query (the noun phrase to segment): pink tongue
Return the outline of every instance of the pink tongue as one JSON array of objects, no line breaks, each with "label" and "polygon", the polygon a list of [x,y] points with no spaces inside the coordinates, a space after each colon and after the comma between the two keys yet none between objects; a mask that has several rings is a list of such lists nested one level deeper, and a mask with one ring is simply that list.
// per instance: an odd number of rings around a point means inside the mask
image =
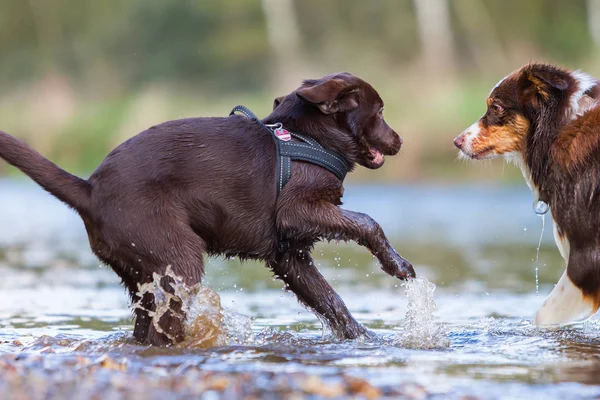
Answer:
[{"label": "pink tongue", "polygon": [[370,149],[370,153],[373,158],[373,162],[377,164],[381,164],[384,160],[384,155],[379,151],[373,148]]}]

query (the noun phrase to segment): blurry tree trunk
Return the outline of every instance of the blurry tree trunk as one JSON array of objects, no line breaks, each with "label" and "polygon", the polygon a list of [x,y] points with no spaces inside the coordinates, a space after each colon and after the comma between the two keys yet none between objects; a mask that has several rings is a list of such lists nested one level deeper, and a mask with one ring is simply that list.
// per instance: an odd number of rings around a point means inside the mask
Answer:
[{"label": "blurry tree trunk", "polygon": [[453,75],[455,68],[455,56],[454,43],[451,26],[448,4],[448,0],[413,0],[416,12],[417,25],[421,44],[423,62],[430,73],[434,73],[438,76],[443,75]]},{"label": "blurry tree trunk", "polygon": [[37,150],[43,153],[48,153],[53,149],[56,143],[56,132],[62,126],[73,116],[75,109],[75,94],[65,71],[60,68],[56,50],[63,41],[63,31],[62,22],[64,17],[58,4],[44,0],[29,0],[28,4],[31,11],[33,23],[37,38],[37,42],[41,75],[30,86],[30,90],[35,94],[28,103],[29,108],[27,112],[44,121],[44,131],[34,133]]},{"label": "blurry tree trunk", "polygon": [[60,42],[62,34],[61,30],[60,17],[58,16],[54,5],[43,0],[29,0],[29,5],[32,15],[37,38],[38,46],[40,53],[42,62],[44,67],[51,71],[56,68],[55,62],[55,58],[52,53],[54,45]]},{"label": "blurry tree trunk", "polygon": [[453,4],[457,18],[464,27],[467,33],[466,38],[476,63],[480,70],[484,70],[491,66],[500,69],[505,69],[508,64],[507,56],[503,48],[494,28],[494,19],[490,14],[485,5],[481,0],[472,0],[470,1],[455,1]]},{"label": "blurry tree trunk", "polygon": [[587,12],[587,16],[588,30],[596,48],[600,48],[600,0],[586,0]]},{"label": "blurry tree trunk", "polygon": [[262,0],[262,7],[265,18],[268,38],[273,54],[273,78],[271,83],[273,87],[279,89],[296,85],[303,68],[301,64],[302,58],[300,54],[301,48],[301,37],[297,22],[297,18],[293,0]]}]

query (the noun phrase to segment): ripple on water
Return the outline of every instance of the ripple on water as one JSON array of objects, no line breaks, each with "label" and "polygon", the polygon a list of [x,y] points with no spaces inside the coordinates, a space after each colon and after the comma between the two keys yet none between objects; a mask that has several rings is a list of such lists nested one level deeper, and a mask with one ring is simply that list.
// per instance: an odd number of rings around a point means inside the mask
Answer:
[{"label": "ripple on water", "polygon": [[[450,192],[446,189],[408,188],[348,191],[347,206],[379,219],[389,237],[410,251],[409,258],[427,264],[416,268],[422,275],[428,270],[439,284],[433,304],[433,287],[417,280],[404,287],[408,297],[398,296],[389,278],[370,273],[376,266],[369,257],[357,258],[365,250],[335,247],[335,263],[327,256],[318,256],[324,274],[336,278],[332,281],[355,316],[377,335],[361,341],[341,341],[324,334],[316,319],[302,310],[293,296],[281,293],[279,284],[267,285],[246,267],[213,262],[208,274],[216,288],[244,284],[244,293],[224,291],[221,298],[209,288],[186,288],[176,283],[176,296],[189,297],[189,347],[159,348],[136,343],[131,336],[131,315],[127,307],[128,299],[115,274],[107,268],[99,268],[89,249],[83,225],[74,213],[33,185],[35,193],[0,183],[0,209],[11,211],[0,213],[0,304],[0,398],[9,400],[12,393],[33,398],[123,398],[218,398],[252,397],[259,398],[351,396],[427,397],[452,398],[475,396],[485,398],[589,398],[600,394],[600,326],[596,320],[580,326],[554,331],[536,329],[529,320],[542,299],[535,297],[531,264],[524,262],[535,254],[539,238],[538,220],[525,204],[531,195],[527,189],[514,193],[504,187],[491,190],[461,188]],[[540,270],[540,296],[563,270],[548,231],[541,244],[550,243],[558,265]],[[436,346],[436,329],[442,329],[433,317],[434,311],[445,327],[449,347]],[[257,317],[251,321],[244,316],[237,317],[222,305],[235,304],[234,310]],[[456,220],[456,209],[469,210],[466,219]],[[213,332],[211,345],[203,338],[205,327]],[[550,256],[542,245],[539,264]],[[158,287],[145,288],[160,295]],[[494,213],[488,212],[493,201]]]}]

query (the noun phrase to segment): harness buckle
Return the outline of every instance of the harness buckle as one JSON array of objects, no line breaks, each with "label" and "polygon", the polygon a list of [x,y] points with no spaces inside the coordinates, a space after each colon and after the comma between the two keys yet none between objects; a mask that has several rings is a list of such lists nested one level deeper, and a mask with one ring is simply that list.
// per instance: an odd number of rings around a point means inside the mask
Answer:
[{"label": "harness buckle", "polygon": [[279,123],[271,124],[265,124],[266,127],[272,130],[279,129],[281,129],[283,127],[282,123],[278,122]]}]

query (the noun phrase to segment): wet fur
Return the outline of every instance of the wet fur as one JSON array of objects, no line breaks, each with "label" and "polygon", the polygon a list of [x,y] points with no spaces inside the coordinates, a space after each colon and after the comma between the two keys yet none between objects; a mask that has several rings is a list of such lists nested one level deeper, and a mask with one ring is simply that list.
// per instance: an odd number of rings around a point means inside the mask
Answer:
[{"label": "wet fur", "polygon": [[[474,147],[467,150],[471,157],[483,148],[493,148],[493,156],[521,159],[524,174],[536,196],[550,205],[557,232],[557,243],[566,239],[570,249],[566,255],[568,277],[582,292],[585,298],[597,309],[600,304],[600,110],[597,106],[600,95],[600,85],[592,79],[578,72],[572,72],[545,64],[530,64],[508,76],[493,89],[488,99],[488,108],[478,125],[487,132],[502,132],[495,136],[485,133],[472,140]],[[460,149],[466,141],[459,136],[455,142]],[[526,120],[528,126],[520,123],[521,128],[515,128],[516,120]],[[499,112],[496,105],[500,105],[503,111]],[[511,146],[502,146],[509,141]]]},{"label": "wet fur", "polygon": [[[171,302],[172,311],[160,318],[158,331],[148,315],[156,308],[152,294],[138,295],[138,285],[152,281],[153,273],[163,274],[168,266],[189,285],[200,282],[204,273],[203,259],[206,254],[263,260],[303,304],[317,313],[343,338],[355,338],[366,333],[366,329],[354,319],[340,298],[315,267],[309,253],[315,243],[322,239],[353,240],[367,247],[381,261],[384,271],[400,279],[415,275],[412,266],[394,251],[378,224],[366,215],[340,209],[343,184],[330,172],[312,164],[294,162],[291,180],[277,197],[275,147],[271,134],[254,121],[238,115],[225,118],[192,118],[166,122],[148,129],[115,148],[86,181],[62,170],[20,140],[0,131],[0,157],[20,169],[49,192],[77,211],[84,221],[92,251],[119,276],[134,302],[138,302],[142,308],[136,308],[134,335],[140,341],[162,346],[184,338],[184,327],[180,303]],[[296,91],[275,101],[275,110],[263,121],[267,123],[282,122],[287,129],[311,136],[325,147],[338,153],[353,167],[358,164],[377,169],[369,148],[391,156],[399,152],[402,140],[385,122],[380,112],[383,104],[376,91],[365,82],[349,74],[342,73],[306,82]],[[284,253],[277,253],[278,231],[292,239],[292,249]],[[172,291],[167,277],[161,283],[166,290]]]}]

